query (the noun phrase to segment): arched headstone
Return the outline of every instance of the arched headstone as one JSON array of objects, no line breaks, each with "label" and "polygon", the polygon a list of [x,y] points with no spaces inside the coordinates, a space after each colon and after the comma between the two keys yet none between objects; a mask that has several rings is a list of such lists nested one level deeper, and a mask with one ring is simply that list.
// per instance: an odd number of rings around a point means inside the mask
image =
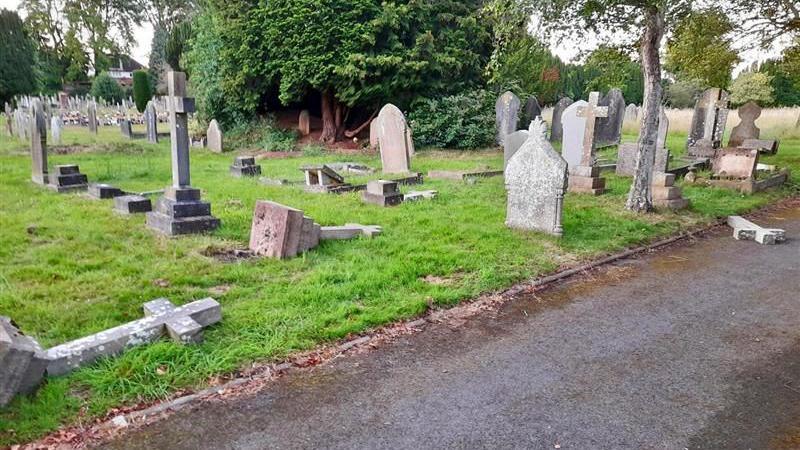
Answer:
[{"label": "arched headstone", "polygon": [[383,171],[388,174],[395,173],[406,173],[410,171],[410,158],[414,152],[410,129],[403,113],[394,104],[387,104],[381,110],[377,118],[378,144],[380,149]]},{"label": "arched headstone", "polygon": [[519,122],[520,100],[514,93],[507,91],[498,98],[496,102],[496,126],[497,132],[496,141],[498,145],[503,145],[506,136],[516,131]]},{"label": "arched headstone", "polygon": [[553,109],[553,115],[551,123],[551,127],[550,142],[561,142],[563,138],[563,132],[562,117],[563,113],[569,106],[573,104],[573,100],[570,98],[561,98],[556,104]]},{"label": "arched headstone", "polygon": [[207,146],[212,152],[219,153],[223,153],[223,135],[221,130],[219,124],[216,119],[212,119],[209,124],[207,131]]}]

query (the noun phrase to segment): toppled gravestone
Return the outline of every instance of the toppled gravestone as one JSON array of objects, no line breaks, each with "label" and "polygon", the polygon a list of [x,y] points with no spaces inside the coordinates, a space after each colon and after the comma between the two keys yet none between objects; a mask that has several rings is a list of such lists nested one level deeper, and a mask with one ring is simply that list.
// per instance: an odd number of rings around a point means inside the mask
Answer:
[{"label": "toppled gravestone", "polygon": [[785,241],[785,230],[764,228],[753,223],[739,216],[730,216],[727,222],[730,227],[734,229],[734,238],[738,240],[753,240],[763,245],[773,245]]},{"label": "toppled gravestone", "polygon": [[0,407],[5,406],[18,394],[28,394],[33,392],[39,385],[44,376],[47,363],[43,350],[35,340],[22,334],[11,320],[7,317],[0,316]]}]

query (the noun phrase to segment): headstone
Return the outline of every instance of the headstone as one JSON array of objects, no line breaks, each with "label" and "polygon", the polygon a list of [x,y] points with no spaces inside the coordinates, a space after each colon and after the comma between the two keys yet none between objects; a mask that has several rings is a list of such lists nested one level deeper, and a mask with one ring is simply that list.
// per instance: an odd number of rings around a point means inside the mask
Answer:
[{"label": "headstone", "polygon": [[675,175],[656,170],[654,170],[651,187],[651,194],[654,208],[663,208],[673,210],[679,210],[689,207],[689,200],[682,197],[682,189],[675,185]]},{"label": "headstone", "polygon": [[62,135],[63,123],[61,117],[58,115],[53,115],[51,118],[51,124],[50,128],[52,139],[54,145],[60,145],[62,142]]},{"label": "headstone", "polygon": [[529,136],[529,130],[519,130],[507,136],[504,143],[504,170],[507,166],[508,162],[527,140]]},{"label": "headstone", "polygon": [[541,119],[537,119],[530,125],[530,137],[509,161],[506,171],[505,182],[508,193],[506,225],[512,228],[539,231],[558,236],[563,235],[562,222],[563,202],[567,184],[567,163],[553,148],[546,138],[546,125]]},{"label": "headstone", "polygon": [[223,153],[223,135],[221,130],[219,124],[216,119],[212,119],[209,124],[206,135],[207,137],[207,141],[206,145],[212,152],[219,153]]},{"label": "headstone", "polygon": [[785,230],[764,228],[753,223],[739,216],[730,216],[727,221],[728,226],[734,229],[734,238],[738,240],[754,240],[763,245],[773,245],[786,241]]},{"label": "headstone", "polygon": [[147,225],[154,230],[170,236],[207,232],[219,227],[221,221],[211,215],[211,204],[201,201],[200,189],[191,188],[190,177],[188,119],[188,114],[195,111],[194,98],[186,98],[186,77],[184,73],[170,71],[167,76],[169,93],[168,108],[170,115],[170,128],[173,183],[158,200],[154,211],[147,214]]},{"label": "headstone", "polygon": [[146,128],[146,135],[148,143],[158,143],[158,121],[157,112],[153,100],[149,100],[147,104],[144,115],[145,122]]},{"label": "headstone", "polygon": [[295,257],[299,251],[304,219],[303,211],[268,201],[257,201],[252,223],[249,247],[256,255],[280,259]]},{"label": "headstone", "polygon": [[595,139],[596,121],[600,118],[608,117],[609,107],[599,106],[599,92],[592,92],[586,105],[579,106],[575,112],[577,117],[585,119],[585,125],[581,150],[581,158],[578,166],[570,166],[569,191],[579,193],[586,193],[594,195],[602,195],[605,191],[605,179],[600,177],[600,168],[596,166],[596,146]]},{"label": "headstone", "polygon": [[24,395],[32,393],[40,384],[45,374],[47,363],[43,350],[36,340],[22,334],[8,317],[0,316],[0,407],[6,406],[16,395]]},{"label": "headstone", "polygon": [[399,190],[397,182],[384,180],[376,180],[368,182],[366,190],[362,192],[362,200],[367,203],[373,204],[385,207],[400,205],[404,201],[404,196]]},{"label": "headstone", "polygon": [[85,191],[88,187],[88,179],[86,175],[80,173],[79,166],[71,163],[66,165],[58,165],[54,167],[54,172],[49,174],[49,181],[48,188],[52,189],[60,193],[79,191]]},{"label": "headstone", "polygon": [[553,109],[553,114],[551,126],[550,142],[561,142],[563,138],[563,132],[562,119],[564,111],[574,103],[572,99],[568,98],[561,98],[556,104]]},{"label": "headstone", "polygon": [[584,134],[586,130],[586,118],[578,116],[579,109],[587,106],[589,103],[583,100],[579,100],[570,104],[563,112],[559,121],[562,126],[563,132],[561,151],[562,156],[568,163],[570,168],[579,166],[581,162],[583,151]]},{"label": "headstone", "polygon": [[[658,133],[656,147],[656,153],[654,167],[654,172],[667,172],[670,155],[669,151],[666,147],[666,140],[669,128],[669,121],[663,109],[662,110],[660,116]],[[619,145],[616,169],[616,174],[620,176],[635,176],[636,161],[639,153],[639,147],[638,143],[624,143]]]},{"label": "headstone", "polygon": [[410,138],[410,130],[404,115],[397,107],[391,104],[387,104],[381,110],[377,118],[379,131],[378,136],[378,143],[380,150],[382,163],[383,173],[391,174],[396,173],[406,173],[410,171],[410,158],[413,153],[413,142]]},{"label": "headstone", "polygon": [[729,94],[724,90],[717,88],[710,88],[704,92],[701,98],[697,100],[694,110],[693,118],[687,143],[688,154],[692,157],[711,157],[716,149],[720,147],[727,121],[729,100]]},{"label": "headstone", "polygon": [[311,129],[310,114],[308,110],[304,110],[300,112],[298,122],[298,129],[301,135],[302,136],[306,136],[310,135]]},{"label": "headstone", "polygon": [[130,139],[132,138],[132,125],[130,120],[126,118],[120,120],[120,129],[121,133],[125,138]]},{"label": "headstone", "polygon": [[304,173],[306,186],[315,191],[324,191],[328,188],[333,187],[340,186],[345,184],[343,177],[327,165],[307,165],[300,168],[300,170]]},{"label": "headstone", "polygon": [[740,147],[746,139],[760,139],[760,129],[756,126],[755,122],[762,115],[762,110],[760,106],[754,102],[750,101],[742,106],[738,109],[738,115],[740,119],[740,123],[732,129],[728,144],[729,147]]},{"label": "headstone", "polygon": [[256,164],[255,156],[236,156],[233,166],[230,166],[230,171],[231,175],[238,178],[259,176],[261,173],[261,166]]},{"label": "headstone", "polygon": [[520,100],[514,93],[507,91],[498,98],[496,102],[496,127],[497,131],[496,142],[499,145],[503,145],[506,136],[516,131],[519,122]]},{"label": "headstone", "polygon": [[411,191],[403,195],[403,201],[406,202],[416,201],[426,199],[435,199],[438,195],[438,191],[434,190],[427,190],[425,191]]},{"label": "headstone", "polygon": [[542,111],[539,102],[535,96],[530,96],[526,102],[524,109],[522,122],[522,126],[526,131],[532,121],[541,116]]},{"label": "headstone", "polygon": [[94,134],[97,134],[98,131],[97,126],[98,125],[97,120],[97,106],[95,101],[93,101],[88,104],[87,111],[87,115],[89,131]]},{"label": "headstone", "polygon": [[42,185],[47,184],[48,180],[47,141],[46,121],[41,100],[35,99],[32,106],[32,113],[33,117],[30,123],[29,133],[31,138],[32,176],[32,182]]},{"label": "headstone", "polygon": [[625,112],[625,116],[624,120],[629,123],[633,123],[638,121],[639,108],[634,103],[627,105]]},{"label": "headstone", "polygon": [[758,150],[744,149],[725,149],[717,153],[712,162],[712,169],[714,177],[725,179],[736,179],[741,180],[754,178],[759,155]]},{"label": "headstone", "polygon": [[60,109],[65,110],[69,109],[69,95],[65,92],[59,92],[58,95],[58,101]]},{"label": "headstone", "polygon": [[622,92],[616,88],[612,88],[598,103],[599,106],[604,106],[608,108],[607,116],[598,118],[595,128],[595,147],[600,148],[618,144],[620,140],[625,111],[625,101]]},{"label": "headstone", "polygon": [[4,106],[4,110],[6,123],[6,131],[9,136],[13,136],[13,127],[12,125],[13,119],[11,106],[6,102]]},{"label": "headstone", "polygon": [[88,191],[89,196],[96,199],[112,199],[126,194],[120,189],[114,186],[108,184],[98,183],[94,183],[89,186]]},{"label": "headstone", "polygon": [[780,143],[778,140],[758,139],[745,139],[739,147],[749,149],[756,149],[763,153],[771,154],[775,155],[778,151]]},{"label": "headstone", "polygon": [[369,130],[370,134],[370,150],[377,150],[379,147],[379,134],[380,132],[379,121],[377,117],[370,122]]},{"label": "headstone", "polygon": [[149,198],[139,195],[125,195],[114,197],[114,210],[121,214],[128,215],[152,212],[152,204]]}]

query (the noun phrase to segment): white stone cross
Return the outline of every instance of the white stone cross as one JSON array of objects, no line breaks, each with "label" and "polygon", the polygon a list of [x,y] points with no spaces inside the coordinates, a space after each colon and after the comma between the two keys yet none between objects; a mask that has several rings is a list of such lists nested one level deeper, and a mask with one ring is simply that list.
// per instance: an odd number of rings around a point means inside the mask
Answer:
[{"label": "white stone cross", "polygon": [[606,118],[609,114],[609,108],[599,106],[599,92],[591,92],[589,96],[588,105],[579,107],[576,113],[578,117],[586,118],[585,129],[582,150],[581,166],[590,167],[594,165],[595,147],[595,123],[598,118]]},{"label": "white stone cross", "polygon": [[770,229],[761,227],[739,216],[730,216],[727,222],[730,227],[734,229],[734,238],[738,240],[754,240],[763,245],[774,245],[785,240],[785,231],[781,229]]}]

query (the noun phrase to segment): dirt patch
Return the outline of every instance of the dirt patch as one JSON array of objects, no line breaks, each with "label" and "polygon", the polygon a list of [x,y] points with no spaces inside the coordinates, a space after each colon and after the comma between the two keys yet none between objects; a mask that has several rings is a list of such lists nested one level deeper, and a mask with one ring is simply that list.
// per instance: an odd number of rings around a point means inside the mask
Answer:
[{"label": "dirt patch", "polygon": [[255,257],[254,253],[248,249],[234,248],[230,247],[214,246],[213,245],[207,247],[200,252],[202,255],[224,263],[231,263],[251,259]]},{"label": "dirt patch", "polygon": [[65,155],[91,152],[93,150],[93,146],[85,145],[73,145],[69,146],[53,146],[48,149],[51,152],[58,155]]}]

